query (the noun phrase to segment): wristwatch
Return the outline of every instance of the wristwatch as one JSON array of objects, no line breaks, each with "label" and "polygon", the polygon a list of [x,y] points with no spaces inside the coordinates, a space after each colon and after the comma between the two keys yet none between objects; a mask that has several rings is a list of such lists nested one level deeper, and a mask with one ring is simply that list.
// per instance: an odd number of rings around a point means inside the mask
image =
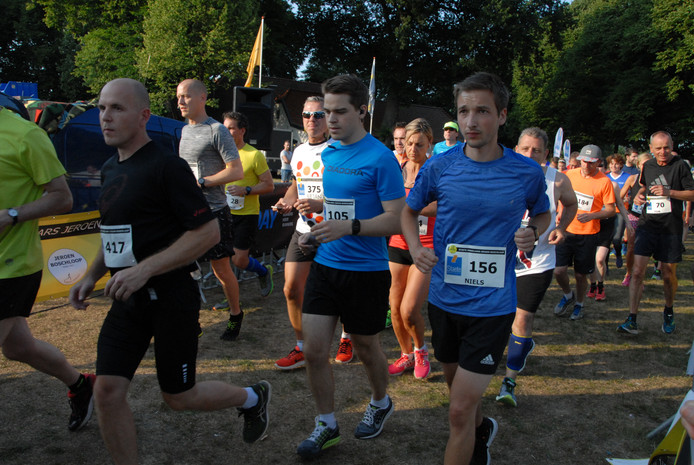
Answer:
[{"label": "wristwatch", "polygon": [[12,219],[12,224],[13,226],[17,224],[18,222],[18,211],[14,208],[9,208],[8,210],[8,214]]},{"label": "wristwatch", "polygon": [[539,235],[538,230],[536,226],[528,224],[530,225],[526,226],[529,228],[532,228],[534,232],[535,241],[537,241],[539,239]]},{"label": "wristwatch", "polygon": [[246,195],[250,195],[252,188],[250,186],[246,186],[245,190],[246,194]]},{"label": "wristwatch", "polygon": [[356,219],[353,219],[352,222],[352,235],[358,235],[361,227],[360,220]]},{"label": "wristwatch", "polygon": [[205,187],[205,179],[206,178],[202,177],[198,179],[198,182],[202,189],[203,188]]}]

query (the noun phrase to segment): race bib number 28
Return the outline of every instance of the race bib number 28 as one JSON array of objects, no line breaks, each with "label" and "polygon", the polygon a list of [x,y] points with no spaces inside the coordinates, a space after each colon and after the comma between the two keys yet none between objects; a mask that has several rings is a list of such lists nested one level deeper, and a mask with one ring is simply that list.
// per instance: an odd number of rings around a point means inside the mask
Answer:
[{"label": "race bib number 28", "polygon": [[445,283],[483,287],[493,287],[500,288],[504,287],[506,247],[493,247],[449,244],[446,246],[444,279]]}]

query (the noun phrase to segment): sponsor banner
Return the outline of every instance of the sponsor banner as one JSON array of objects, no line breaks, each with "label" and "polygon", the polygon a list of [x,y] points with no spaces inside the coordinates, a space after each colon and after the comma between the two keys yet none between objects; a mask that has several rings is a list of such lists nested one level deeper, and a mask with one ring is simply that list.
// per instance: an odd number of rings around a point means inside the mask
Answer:
[{"label": "sponsor banner", "polygon": [[[40,301],[67,296],[71,287],[82,278],[95,258],[101,246],[101,241],[99,231],[100,219],[98,211],[80,213],[41,218],[39,222],[39,231],[43,251],[44,265],[41,285],[36,300]],[[108,274],[96,284],[95,290],[103,289],[108,279]]]},{"label": "sponsor banner", "polygon": [[260,196],[260,208],[258,222],[258,230],[255,242],[255,250],[252,251],[252,255],[259,256],[272,250],[281,250],[288,246],[295,229],[298,218],[298,214],[293,208],[290,213],[284,214],[279,213],[271,208],[278,200],[284,196],[291,183],[275,183],[273,192]]}]

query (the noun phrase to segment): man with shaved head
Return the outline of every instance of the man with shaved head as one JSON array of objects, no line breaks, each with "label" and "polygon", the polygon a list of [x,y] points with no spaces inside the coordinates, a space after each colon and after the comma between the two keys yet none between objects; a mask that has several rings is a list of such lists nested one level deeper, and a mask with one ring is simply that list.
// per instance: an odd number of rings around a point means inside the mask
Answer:
[{"label": "man with shaved head", "polygon": [[233,137],[223,125],[206,114],[205,105],[207,98],[207,89],[201,81],[194,79],[188,79],[181,82],[177,88],[178,106],[183,117],[187,118],[188,124],[182,130],[179,152],[180,156],[189,164],[205,197],[218,221],[221,237],[218,243],[204,253],[200,260],[209,260],[214,273],[220,282],[229,306],[230,317],[221,339],[233,341],[238,337],[243,317],[239,302],[239,288],[237,278],[231,267],[230,259],[234,254],[233,221],[224,189],[226,184],[243,178],[243,169],[238,150]]},{"label": "man with shaved head", "polygon": [[103,292],[114,301],[104,321],[98,341],[94,396],[102,436],[116,464],[137,464],[137,447],[135,422],[127,401],[127,393],[134,374],[154,336],[157,377],[164,401],[175,410],[213,410],[238,407],[245,418],[243,436],[244,442],[255,442],[264,435],[268,424],[267,406],[270,398],[270,385],[265,380],[245,389],[218,381],[195,382],[198,335],[199,295],[196,283],[190,276],[194,260],[220,240],[218,223],[185,161],[150,139],[146,130],[150,112],[146,89],[141,83],[130,79],[118,79],[105,84],[99,97],[100,123],[106,144],[117,149],[117,154],[107,160],[102,169],[102,188],[100,200],[102,247],[84,278],[71,289],[70,301],[77,309],[87,309],[85,301],[93,290],[96,282],[108,271],[112,274]]}]

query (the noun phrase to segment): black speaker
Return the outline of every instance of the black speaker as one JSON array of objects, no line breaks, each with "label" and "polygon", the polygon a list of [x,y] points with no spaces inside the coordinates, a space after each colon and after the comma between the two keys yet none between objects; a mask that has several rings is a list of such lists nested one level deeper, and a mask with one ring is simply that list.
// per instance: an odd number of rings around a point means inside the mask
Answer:
[{"label": "black speaker", "polygon": [[233,103],[234,110],[243,114],[249,119],[249,127],[246,132],[246,142],[260,150],[271,150],[271,139],[273,127],[273,111],[274,101],[272,89],[235,86],[234,88]]}]

